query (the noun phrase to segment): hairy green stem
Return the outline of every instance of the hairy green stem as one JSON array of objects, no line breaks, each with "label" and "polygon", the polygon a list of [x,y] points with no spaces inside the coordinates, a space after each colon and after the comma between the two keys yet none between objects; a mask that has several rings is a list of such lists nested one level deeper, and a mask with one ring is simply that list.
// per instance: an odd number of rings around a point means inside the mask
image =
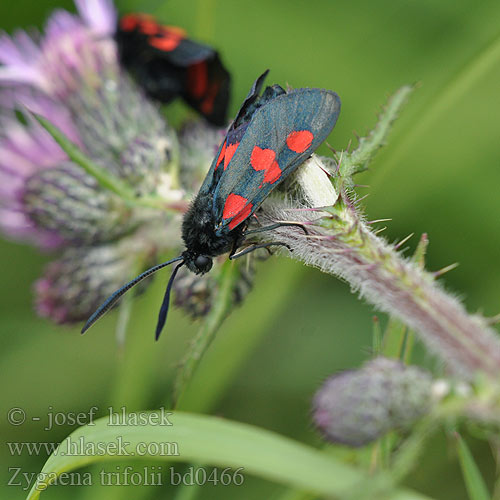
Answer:
[{"label": "hairy green stem", "polygon": [[389,100],[386,106],[380,116],[376,125],[370,133],[365,137],[359,138],[358,146],[350,154],[339,154],[336,159],[339,166],[340,175],[345,178],[350,178],[356,173],[366,170],[368,164],[373,158],[379,149],[385,145],[389,132],[401,109],[414,89],[413,86],[406,85],[400,88]]},{"label": "hairy green stem", "polygon": [[[326,213],[313,211],[293,210],[274,204],[268,204],[266,218],[262,222],[267,224],[274,220],[293,220],[307,224],[309,235],[294,227],[284,227],[266,235],[266,238],[285,243],[291,248],[293,258],[344,279],[370,303],[399,319],[417,333],[430,350],[442,358],[454,372],[470,380],[480,371],[497,383],[500,370],[500,343],[495,331],[488,327],[486,321],[479,317],[468,315],[461,303],[454,297],[447,293],[436,283],[433,275],[407,259],[370,230],[369,226],[363,222],[343,193],[343,199]],[[322,214],[321,222],[316,222]]]},{"label": "hairy green stem", "polygon": [[213,340],[220,326],[226,317],[231,308],[232,302],[232,291],[234,283],[239,275],[237,268],[231,261],[226,261],[223,265],[219,277],[218,289],[214,299],[212,308],[199,331],[193,340],[181,365],[174,383],[174,399],[177,407],[182,407],[182,403],[181,398],[195,370],[204,354]]}]

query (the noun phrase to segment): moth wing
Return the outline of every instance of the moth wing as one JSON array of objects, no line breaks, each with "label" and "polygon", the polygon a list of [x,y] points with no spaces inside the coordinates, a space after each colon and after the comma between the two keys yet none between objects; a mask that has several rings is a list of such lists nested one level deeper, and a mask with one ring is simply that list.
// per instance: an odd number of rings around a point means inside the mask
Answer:
[{"label": "moth wing", "polygon": [[192,40],[188,38],[183,38],[179,40],[178,45],[170,51],[158,51],[157,56],[166,58],[170,63],[179,67],[186,68],[201,61],[207,61],[213,59],[217,53],[212,47]]},{"label": "moth wing", "polygon": [[265,79],[270,71],[266,70],[256,79],[252,85],[237,114],[234,120],[233,119],[233,124],[237,123],[241,117],[245,114],[248,109],[255,101],[259,95]]},{"label": "moth wing", "polygon": [[200,61],[212,58],[217,53],[214,49],[207,45],[192,40],[186,37],[185,31],[178,27],[159,24],[154,17],[146,14],[128,14],[120,18],[115,36],[119,45],[123,45],[123,49],[128,56],[139,58],[141,63],[145,64],[151,59],[156,57],[163,59],[176,66],[185,68]]},{"label": "moth wing", "polygon": [[215,188],[220,178],[220,174],[222,173],[222,169],[219,170],[217,167],[217,162],[219,157],[221,157],[221,152],[223,156],[223,152],[227,139],[227,135],[219,146],[218,150],[200,188],[198,194],[201,195],[205,195],[210,192],[215,190]]},{"label": "moth wing", "polygon": [[222,126],[226,124],[227,111],[230,97],[230,89],[231,79],[230,74],[223,65],[217,52],[214,50],[212,56],[189,65],[186,70],[186,81],[184,87],[183,98],[190,106],[204,116],[209,121],[215,125]]},{"label": "moth wing", "polygon": [[336,123],[340,110],[340,99],[336,93],[320,89],[298,89],[277,97],[264,105],[256,111],[229,162],[218,180],[214,193],[213,209],[217,223],[215,232],[219,235],[232,230],[253,214],[268,195],[276,187],[313,153],[328,136]]},{"label": "moth wing", "polygon": [[[233,126],[237,119],[246,112],[247,108],[255,101],[259,94],[264,81],[270,70],[267,70],[255,80],[248,94],[240,108],[233,123],[229,128],[225,138],[221,143],[216,154],[209,170],[199,191],[200,194],[206,194],[211,191],[214,191],[218,183],[223,172],[223,167],[224,153],[229,139],[230,143],[235,140]],[[222,163],[222,168],[218,171],[218,166]]]}]

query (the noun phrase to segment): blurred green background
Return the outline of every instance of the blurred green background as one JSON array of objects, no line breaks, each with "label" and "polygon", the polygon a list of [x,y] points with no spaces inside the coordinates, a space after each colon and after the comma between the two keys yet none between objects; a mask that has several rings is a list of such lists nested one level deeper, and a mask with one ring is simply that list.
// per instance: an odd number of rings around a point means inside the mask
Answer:
[{"label": "blurred green background", "polygon": [[[456,261],[461,265],[442,280],[447,288],[463,298],[469,310],[494,316],[500,309],[500,9],[499,1],[369,0],[303,2],[298,0],[171,0],[167,2],[119,1],[119,11],[140,10],[153,13],[166,23],[182,26],[195,37],[218,47],[234,78],[232,108],[234,112],[256,76],[270,67],[268,82],[334,89],[342,98],[342,113],[328,142],[338,150],[346,147],[356,134],[363,135],[375,122],[377,113],[389,94],[405,83],[420,83],[390,136],[389,144],[358,182],[371,186],[358,191],[371,194],[365,202],[368,219],[393,218],[384,234],[390,242],[416,232],[409,244],[411,253],[422,232],[429,233],[428,269],[435,270]],[[347,284],[278,256],[260,266],[253,292],[226,322],[201,367],[184,402],[184,409],[207,411],[229,418],[255,424],[318,446],[319,441],[309,422],[310,399],[321,381],[333,371],[360,365],[370,354],[373,309],[351,293]],[[159,407],[167,401],[172,373],[196,328],[180,311],[172,312],[164,339],[156,345],[151,337],[166,276],[159,277],[145,295],[135,301],[127,352],[117,353],[114,338],[115,314],[110,314],[85,337],[78,335],[79,328],[57,327],[34,316],[31,285],[51,258],[25,246],[0,240],[2,271],[0,334],[1,415],[16,405],[26,410],[29,422],[16,428],[0,420],[3,441],[58,441],[65,437],[72,427],[43,431],[43,421],[49,410],[85,412],[96,404],[104,415],[108,406],[126,405],[129,410]],[[407,484],[439,499],[467,499],[454,454],[442,434],[438,436]],[[17,27],[40,26],[55,6],[75,10],[69,0],[1,0],[0,26],[9,32]],[[249,477],[240,489],[206,487],[200,498],[271,498],[283,488]],[[10,456],[2,443],[3,498],[22,499],[27,494],[18,487],[5,487],[9,466],[37,473],[45,462],[45,456]],[[42,498],[111,498],[111,490],[52,487]],[[487,446],[469,438],[486,478],[491,482],[494,468]],[[150,489],[148,498],[170,498],[168,491]],[[418,359],[432,367],[436,363],[420,349]],[[31,416],[42,416],[42,422],[30,421]]]}]

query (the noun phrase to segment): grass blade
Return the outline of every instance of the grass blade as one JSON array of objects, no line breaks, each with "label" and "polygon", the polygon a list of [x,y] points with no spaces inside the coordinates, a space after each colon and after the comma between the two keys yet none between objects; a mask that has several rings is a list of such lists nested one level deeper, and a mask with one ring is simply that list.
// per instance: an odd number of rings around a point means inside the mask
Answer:
[{"label": "grass blade", "polygon": [[467,490],[470,500],[490,500],[491,498],[480,471],[467,445],[460,435],[456,432],[457,449],[460,465]]}]

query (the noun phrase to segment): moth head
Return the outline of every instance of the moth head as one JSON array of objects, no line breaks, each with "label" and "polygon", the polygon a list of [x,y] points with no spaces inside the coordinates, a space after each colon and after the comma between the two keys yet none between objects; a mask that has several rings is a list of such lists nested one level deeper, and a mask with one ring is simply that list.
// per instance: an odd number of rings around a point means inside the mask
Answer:
[{"label": "moth head", "polygon": [[213,262],[212,258],[206,255],[202,254],[188,254],[184,254],[185,263],[189,270],[198,275],[207,273],[212,269]]}]

